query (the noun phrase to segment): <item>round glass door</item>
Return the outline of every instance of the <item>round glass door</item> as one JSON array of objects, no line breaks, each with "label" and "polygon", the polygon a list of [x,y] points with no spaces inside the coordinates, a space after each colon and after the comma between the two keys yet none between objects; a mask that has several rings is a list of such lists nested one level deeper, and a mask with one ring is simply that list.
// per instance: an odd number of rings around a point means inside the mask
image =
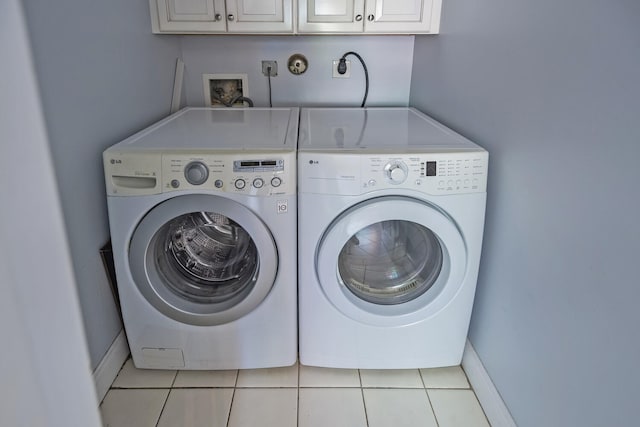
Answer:
[{"label": "round glass door", "polygon": [[426,202],[403,196],[387,196],[364,201],[346,210],[333,221],[322,236],[316,252],[316,273],[323,292],[336,309],[352,319],[368,324],[379,326],[400,326],[424,320],[445,307],[461,287],[466,272],[467,254],[463,238],[454,221],[438,208]]},{"label": "round glass door", "polygon": [[419,297],[432,287],[439,275],[443,265],[443,253],[439,240],[431,230],[417,223],[399,220],[388,220],[372,224],[355,233],[342,248],[338,257],[338,276],[343,285],[356,296],[368,302],[376,304],[401,304]]},{"label": "round glass door", "polygon": [[194,212],[179,216],[165,224],[158,232],[153,249],[158,270],[168,288],[178,296],[194,302],[232,305],[237,300],[241,299],[254,286],[259,264],[259,259],[256,246],[248,232],[230,218],[215,212]]},{"label": "round glass door", "polygon": [[135,284],[148,301],[159,311],[176,320],[186,323],[200,325],[212,325],[226,323],[243,316],[259,305],[272,287],[277,271],[277,252],[273,238],[264,223],[247,208],[233,201],[218,196],[188,195],[170,199],[153,208],[141,221],[135,231],[131,240],[129,261]]}]

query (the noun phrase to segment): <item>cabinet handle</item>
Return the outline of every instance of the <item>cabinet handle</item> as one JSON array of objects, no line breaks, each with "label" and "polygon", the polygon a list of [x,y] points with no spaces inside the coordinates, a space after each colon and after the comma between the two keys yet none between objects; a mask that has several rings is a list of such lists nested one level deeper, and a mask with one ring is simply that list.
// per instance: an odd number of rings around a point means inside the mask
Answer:
[{"label": "cabinet handle", "polygon": [[216,21],[220,21],[222,18],[221,14],[217,13],[219,14],[215,14],[214,19]]},{"label": "cabinet handle", "polygon": [[233,14],[229,14],[228,16],[228,20],[231,21],[233,21],[235,18]]},{"label": "cabinet handle", "polygon": [[356,15],[355,20],[359,22],[360,21],[362,21],[363,17],[361,14],[357,14],[359,15]]},{"label": "cabinet handle", "polygon": [[367,20],[371,22],[374,21],[375,17],[373,14],[369,14],[371,15],[368,15]]}]

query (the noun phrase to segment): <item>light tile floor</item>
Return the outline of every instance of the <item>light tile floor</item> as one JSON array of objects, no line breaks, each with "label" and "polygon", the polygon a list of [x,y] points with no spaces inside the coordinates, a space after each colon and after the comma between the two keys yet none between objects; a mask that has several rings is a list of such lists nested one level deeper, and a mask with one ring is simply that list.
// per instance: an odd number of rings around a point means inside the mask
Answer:
[{"label": "light tile floor", "polygon": [[487,427],[489,424],[461,367],[412,370],[359,370],[318,368],[299,365],[283,368],[229,371],[187,371],[141,370],[135,368],[130,359],[124,365],[100,406],[104,427],[364,427]]}]

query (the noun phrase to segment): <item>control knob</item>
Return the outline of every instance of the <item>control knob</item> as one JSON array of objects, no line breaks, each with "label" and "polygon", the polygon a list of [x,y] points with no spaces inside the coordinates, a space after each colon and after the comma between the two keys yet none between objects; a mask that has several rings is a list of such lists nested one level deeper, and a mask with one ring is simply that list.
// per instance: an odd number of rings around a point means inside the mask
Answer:
[{"label": "control knob", "polygon": [[391,161],[385,165],[384,170],[387,180],[392,184],[397,185],[403,183],[407,179],[408,173],[408,169],[405,163],[400,161]]},{"label": "control knob", "polygon": [[199,161],[193,161],[186,165],[184,172],[185,179],[192,185],[200,185],[206,182],[208,178],[209,174],[209,170],[207,166],[203,163]]}]

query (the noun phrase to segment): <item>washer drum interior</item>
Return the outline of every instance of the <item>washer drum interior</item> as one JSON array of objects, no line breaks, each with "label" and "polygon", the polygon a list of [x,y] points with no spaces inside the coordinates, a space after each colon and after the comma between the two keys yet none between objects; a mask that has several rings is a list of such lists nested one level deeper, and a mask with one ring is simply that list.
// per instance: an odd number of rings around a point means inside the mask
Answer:
[{"label": "washer drum interior", "polygon": [[165,282],[171,290],[180,296],[195,302],[210,303],[218,303],[250,290],[258,268],[257,250],[255,244],[247,232],[234,221],[223,215],[211,212],[196,212],[180,216],[166,224],[158,233],[155,250],[158,270],[167,278]]}]

